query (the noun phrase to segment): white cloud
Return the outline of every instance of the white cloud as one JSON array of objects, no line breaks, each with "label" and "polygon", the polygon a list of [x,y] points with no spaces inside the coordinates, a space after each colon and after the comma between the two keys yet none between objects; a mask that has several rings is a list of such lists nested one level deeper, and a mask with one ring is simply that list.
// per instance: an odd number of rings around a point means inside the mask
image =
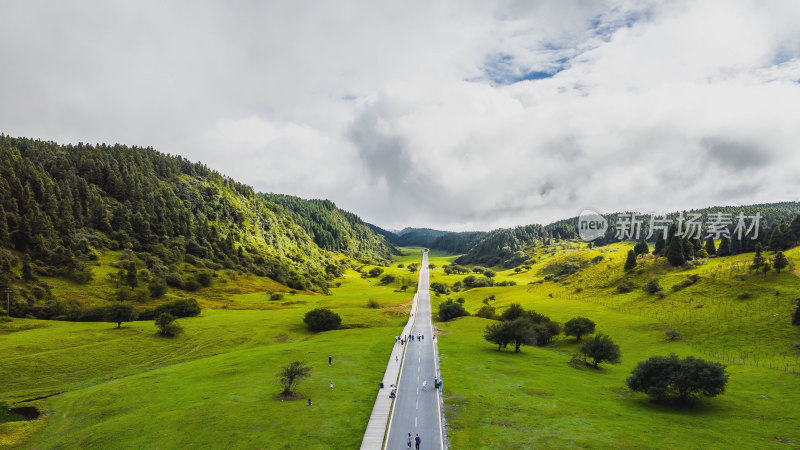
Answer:
[{"label": "white cloud", "polygon": [[[0,75],[0,125],[5,133],[65,141],[113,142],[146,145],[201,161],[260,190],[329,199],[379,225],[479,229],[553,220],[574,215],[582,208],[653,210],[796,199],[800,108],[800,7],[794,2],[454,2],[292,2],[257,5],[208,2],[82,2],[59,5],[16,0],[0,4],[0,56],[6,64]],[[512,83],[538,72],[555,73],[553,77]]]}]

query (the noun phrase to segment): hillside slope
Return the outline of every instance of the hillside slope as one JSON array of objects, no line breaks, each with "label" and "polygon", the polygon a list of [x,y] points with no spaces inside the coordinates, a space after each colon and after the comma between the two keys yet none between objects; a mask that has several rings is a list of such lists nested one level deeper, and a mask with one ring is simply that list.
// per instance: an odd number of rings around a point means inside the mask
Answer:
[{"label": "hillside slope", "polygon": [[[386,261],[394,250],[354,215],[337,210],[331,203],[331,216],[349,227],[345,246],[317,244],[303,217],[254,193],[252,188],[181,157],[162,154],[153,149],[118,145],[71,145],[0,135],[0,288],[14,287],[22,302],[11,313],[41,316],[35,304],[51,300],[52,276],[82,286],[101,274],[109,286],[136,288],[157,297],[167,289],[196,290],[195,276],[199,272],[229,271],[267,277],[292,289],[328,292],[328,281],[341,270],[329,270],[337,251],[366,260]],[[107,301],[107,293],[86,292],[78,297]],[[45,276],[50,284],[37,280]]]},{"label": "hillside slope", "polygon": [[340,252],[369,264],[373,263],[388,264],[393,255],[399,254],[398,250],[391,245],[385,237],[377,233],[355,214],[339,209],[332,201],[319,199],[305,200],[294,196],[270,193],[258,195],[266,201],[280,205],[286,209],[297,224],[301,226],[312,238],[319,247],[334,252]]}]

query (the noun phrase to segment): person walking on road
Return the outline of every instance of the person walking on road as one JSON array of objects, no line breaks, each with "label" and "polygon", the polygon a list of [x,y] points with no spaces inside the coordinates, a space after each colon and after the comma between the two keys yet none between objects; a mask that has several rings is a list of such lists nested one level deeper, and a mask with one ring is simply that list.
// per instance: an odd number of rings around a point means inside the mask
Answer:
[{"label": "person walking on road", "polygon": [[412,446],[412,438],[411,433],[408,433],[407,444],[407,446],[410,450]]},{"label": "person walking on road", "polygon": [[416,434],[415,441],[415,449],[418,450],[420,449],[421,439],[419,436],[419,434]]}]

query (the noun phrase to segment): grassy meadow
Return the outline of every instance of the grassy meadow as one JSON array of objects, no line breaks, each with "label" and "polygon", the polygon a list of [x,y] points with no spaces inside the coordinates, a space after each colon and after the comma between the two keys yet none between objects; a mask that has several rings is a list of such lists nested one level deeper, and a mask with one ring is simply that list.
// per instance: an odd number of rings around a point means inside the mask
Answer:
[{"label": "grassy meadow", "polygon": [[[399,289],[402,279],[415,280],[417,275],[394,265],[383,273],[396,275],[396,281],[383,286],[379,278],[362,278],[356,270],[349,269],[329,296],[301,292],[272,301],[270,292],[279,292],[270,280],[218,273],[211,286],[190,294],[205,307],[201,316],[177,320],[185,331],[172,339],[159,336],[152,321],[125,322],[120,330],[112,323],[86,323],[16,319],[0,323],[0,379],[4,380],[0,403],[36,406],[44,414],[34,421],[8,415],[0,416],[0,447],[61,448],[214,448],[231,443],[245,447],[270,448],[351,448],[359,446],[395,336],[407,320],[407,307],[413,296],[414,286],[403,293]],[[274,374],[293,360],[305,360],[312,369],[312,375],[298,387],[303,400],[282,401],[275,396],[281,391]],[[301,319],[309,309],[328,306],[343,317],[342,330],[311,334]],[[80,291],[69,282],[48,279],[56,296],[78,295]],[[85,288],[94,295],[108,288],[100,275]],[[397,261],[407,263],[421,260],[421,249],[410,249]],[[378,308],[366,307],[370,299],[378,303]],[[328,368],[327,355],[333,355],[333,365]],[[306,398],[312,398],[313,406],[306,406]],[[101,265],[95,271],[111,270]]]},{"label": "grassy meadow", "polygon": [[[439,340],[449,438],[453,448],[541,448],[554,447],[761,448],[795,446],[800,442],[800,416],[797,412],[800,365],[794,343],[800,341],[800,329],[790,325],[791,299],[800,297],[800,278],[790,271],[766,274],[749,273],[744,264],[752,259],[752,254],[709,259],[707,263],[687,270],[670,268],[664,260],[642,259],[638,268],[626,276],[621,268],[630,245],[623,242],[594,250],[575,243],[537,253],[531,269],[520,273],[499,268],[496,280],[516,280],[517,286],[478,288],[433,298],[434,306],[446,298],[463,298],[466,309],[474,314],[486,301],[500,312],[512,302],[544,314],[561,323],[579,315],[596,321],[597,331],[610,335],[623,351],[620,365],[601,365],[601,371],[570,362],[580,347],[573,338],[558,337],[552,344],[542,347],[524,346],[520,355],[508,350],[500,352],[483,338],[483,329],[493,321],[470,316],[439,324],[441,335]],[[725,395],[696,402],[695,407],[658,405],[625,387],[625,379],[638,362],[653,356],[672,353],[719,361],[727,365],[730,378]],[[434,253],[429,258],[438,267],[431,272],[432,280],[452,284],[466,275],[446,275],[441,268],[455,257]],[[642,285],[654,276],[664,288],[663,299],[643,292]],[[558,273],[565,263],[573,263],[582,268],[572,275],[545,282],[547,275]],[[635,285],[630,293],[619,293],[615,287],[624,277]],[[700,281],[678,291],[671,288],[696,273]],[[669,342],[664,333],[671,329],[679,330],[684,340]],[[796,262],[800,256],[795,248],[786,255]]]}]

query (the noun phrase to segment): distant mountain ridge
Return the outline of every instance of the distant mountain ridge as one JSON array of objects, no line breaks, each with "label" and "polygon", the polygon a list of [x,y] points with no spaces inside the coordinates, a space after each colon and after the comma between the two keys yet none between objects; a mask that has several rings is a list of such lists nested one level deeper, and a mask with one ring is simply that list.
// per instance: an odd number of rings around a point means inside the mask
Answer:
[{"label": "distant mountain ridge", "polygon": [[384,229],[375,225],[368,225],[376,232],[386,237],[387,240],[394,245],[403,247],[408,246],[431,247],[432,243],[439,238],[453,233],[451,232],[426,228],[417,228],[407,227],[399,231],[392,231]]},{"label": "distant mountain ridge", "polygon": [[[462,250],[467,244],[471,247],[455,262],[462,264],[503,265],[511,268],[525,260],[525,252],[536,246],[543,245],[553,239],[579,239],[578,228],[578,216],[551,223],[547,225],[530,225],[494,230],[469,240],[465,239],[457,250]],[[779,202],[740,206],[717,206],[683,211],[683,213],[700,214],[703,223],[711,216],[719,213],[730,214],[734,221],[737,215],[742,213],[749,217],[759,213],[763,216],[760,223],[760,231],[758,240],[746,239],[739,251],[752,251],[756,242],[760,242],[764,248],[768,248],[774,232],[786,234],[790,221],[795,234],[800,230],[800,222],[797,217],[800,212],[800,202]],[[623,212],[603,215],[609,224],[604,235],[593,241],[594,245],[602,245],[616,241],[618,219],[631,214]],[[636,215],[643,223],[639,239],[644,239],[649,233],[649,225],[650,215]],[[449,235],[432,244],[434,249],[451,239],[456,240]],[[667,219],[675,219],[680,212],[673,212],[666,215]],[[734,223],[727,227],[729,232],[733,233]],[[781,224],[785,224],[784,228],[777,230]],[[655,234],[650,241],[655,240]]]}]

